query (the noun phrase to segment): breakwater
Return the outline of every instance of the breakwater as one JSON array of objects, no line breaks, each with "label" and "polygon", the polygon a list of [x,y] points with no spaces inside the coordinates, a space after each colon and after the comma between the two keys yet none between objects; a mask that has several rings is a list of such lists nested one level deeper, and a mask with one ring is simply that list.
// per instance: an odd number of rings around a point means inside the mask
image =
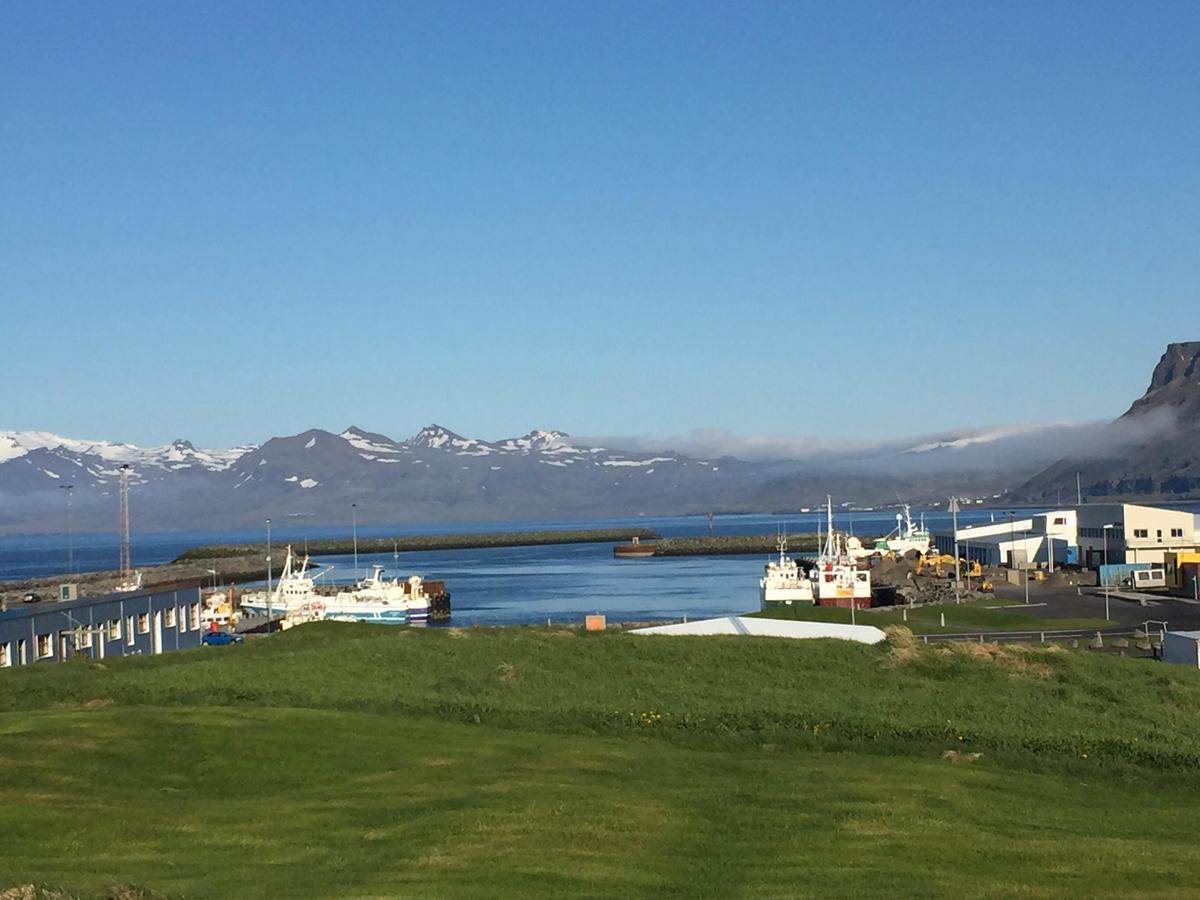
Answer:
[{"label": "breakwater", "polygon": [[[655,541],[655,556],[672,557],[683,556],[778,553],[778,536],[774,534],[763,535],[742,535],[666,538]],[[819,552],[818,536],[815,532],[787,536],[788,555]]]},{"label": "breakwater", "polygon": [[[642,541],[654,541],[660,537],[655,531],[643,528],[611,528],[607,529],[576,529],[572,530],[431,535],[388,538],[365,538],[357,541],[357,552],[361,555],[400,552],[474,549],[630,541],[635,537]],[[267,547],[265,543],[213,545],[190,548],[176,558],[175,562],[203,561],[233,557],[265,556]],[[303,546],[293,543],[293,548],[313,556],[344,555],[356,551],[353,539],[310,540]],[[273,553],[283,545],[276,543]]]}]

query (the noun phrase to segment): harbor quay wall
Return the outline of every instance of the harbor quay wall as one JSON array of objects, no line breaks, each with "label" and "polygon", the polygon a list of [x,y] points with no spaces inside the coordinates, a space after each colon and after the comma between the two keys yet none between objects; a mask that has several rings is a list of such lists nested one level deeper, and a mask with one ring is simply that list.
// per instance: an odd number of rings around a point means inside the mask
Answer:
[{"label": "harbor quay wall", "polygon": [[[509,532],[412,536],[384,538],[342,539],[308,541],[303,550],[313,556],[350,554],[357,549],[358,554],[473,549],[629,541],[635,538],[646,541],[658,539],[658,533],[646,528],[614,528],[610,529],[569,529],[556,531]],[[201,561],[231,557],[265,557],[267,547],[265,543],[203,546],[189,549],[176,558],[175,562]],[[273,551],[283,545],[273,544]],[[302,549],[293,544],[295,550]]]}]

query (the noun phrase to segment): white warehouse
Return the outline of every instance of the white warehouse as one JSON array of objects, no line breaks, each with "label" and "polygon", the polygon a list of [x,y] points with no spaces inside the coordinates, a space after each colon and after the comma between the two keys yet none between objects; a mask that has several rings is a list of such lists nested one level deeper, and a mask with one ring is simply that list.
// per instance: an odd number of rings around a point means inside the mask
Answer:
[{"label": "white warehouse", "polygon": [[1093,569],[1106,562],[1113,564],[1164,563],[1167,552],[1196,552],[1198,515],[1186,510],[1131,504],[1114,503],[1086,505],[1079,508],[1079,531],[1080,564]]},{"label": "white warehouse", "polygon": [[959,528],[956,535],[949,532],[933,534],[934,541],[940,553],[953,554],[955,536],[958,541],[958,552],[963,558],[976,559],[983,565],[1002,566],[1047,565],[1052,558],[1055,566],[1077,562],[1077,529],[1078,517],[1074,508],[1050,511],[1018,519],[1011,513],[992,522]]}]

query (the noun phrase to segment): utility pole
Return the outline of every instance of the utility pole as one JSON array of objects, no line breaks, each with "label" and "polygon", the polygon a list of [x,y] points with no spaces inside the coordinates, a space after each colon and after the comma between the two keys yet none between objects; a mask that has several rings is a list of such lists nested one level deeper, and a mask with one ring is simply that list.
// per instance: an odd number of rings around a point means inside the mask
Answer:
[{"label": "utility pole", "polygon": [[1082,506],[1081,481],[1081,477],[1079,472],[1077,471],[1076,475],[1077,487],[1077,506]]},{"label": "utility pole", "polygon": [[356,581],[359,580],[359,569],[358,560],[357,537],[356,514],[357,504],[352,502],[352,518],[353,540],[354,564]]},{"label": "utility pole", "polygon": [[[1025,604],[1028,605],[1030,601],[1029,598],[1029,568],[1026,560],[1026,564],[1023,568],[1024,594],[1025,600]],[[1023,530],[1023,544],[1027,544],[1027,532]]]},{"label": "utility pole", "polygon": [[120,552],[120,567],[121,589],[126,590],[132,589],[133,580],[131,558],[129,503],[129,474],[130,468],[128,464],[123,464],[120,468],[120,475],[119,498],[121,543]]},{"label": "utility pole", "polygon": [[270,630],[270,624],[272,616],[272,593],[271,589],[272,575],[271,536],[271,518],[266,518],[266,530],[267,552],[266,556],[267,574],[267,589],[266,600],[267,620],[266,629],[269,634]]},{"label": "utility pole", "polygon": [[952,516],[952,528],[954,536],[955,578],[955,583],[954,590],[956,603],[960,602],[959,590],[960,588],[960,571],[958,539],[957,516],[959,509],[958,499],[955,496],[950,499],[950,509]]},{"label": "utility pole", "polygon": [[[1110,619],[1110,606],[1109,579],[1106,572],[1104,578],[1104,593],[1105,597],[1106,621]],[[1102,529],[1103,537],[1103,550],[1104,566],[1106,569],[1108,564],[1107,551],[1107,536],[1108,530],[1113,526],[1110,524],[1105,524]]]},{"label": "utility pole", "polygon": [[71,576],[74,572],[73,553],[72,514],[72,496],[74,485],[72,484],[58,486],[66,491],[66,513],[67,547],[67,574]]}]

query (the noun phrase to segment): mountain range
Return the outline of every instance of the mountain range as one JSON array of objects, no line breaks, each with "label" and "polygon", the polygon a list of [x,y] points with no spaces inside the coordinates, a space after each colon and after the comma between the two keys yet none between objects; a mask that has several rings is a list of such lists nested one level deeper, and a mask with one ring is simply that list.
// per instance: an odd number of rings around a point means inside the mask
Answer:
[{"label": "mountain range", "polygon": [[1200,492],[1200,342],[1171,344],[1155,369],[1147,392],[1116,422],[1094,425],[987,429],[907,439],[793,459],[750,460],[661,449],[621,450],[556,431],[534,430],[520,437],[491,441],[465,437],[435,424],[402,441],[353,426],[339,433],[317,429],[225,450],[201,450],[182,438],[162,447],[143,448],[113,441],[84,441],[36,431],[0,432],[0,532],[55,532],[65,528],[66,489],[69,485],[74,528],[108,531],[116,526],[119,470],[128,465],[134,530],[215,529],[254,526],[268,517],[282,524],[339,525],[354,516],[363,523],[558,519],[744,511],[777,512],[818,505],[829,492],[840,502],[879,506],[903,500],[933,504],[953,495],[987,501],[1057,503],[1073,498],[1078,471],[1086,497],[1181,497]]}]

